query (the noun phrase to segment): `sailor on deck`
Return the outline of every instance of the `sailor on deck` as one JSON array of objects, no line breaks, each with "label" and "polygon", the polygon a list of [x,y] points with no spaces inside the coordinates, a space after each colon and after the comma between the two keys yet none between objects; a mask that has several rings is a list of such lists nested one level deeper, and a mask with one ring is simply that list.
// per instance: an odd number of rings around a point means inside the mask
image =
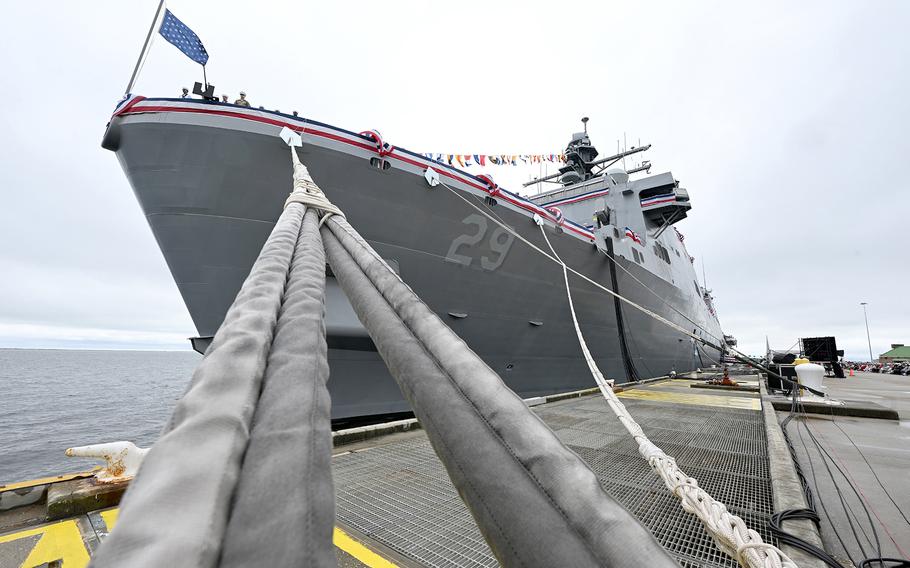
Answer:
[{"label": "sailor on deck", "polygon": [[235,100],[234,104],[237,105],[249,107],[250,105],[249,100],[248,102],[246,98],[246,94],[243,90],[240,93],[240,98],[236,100]]}]

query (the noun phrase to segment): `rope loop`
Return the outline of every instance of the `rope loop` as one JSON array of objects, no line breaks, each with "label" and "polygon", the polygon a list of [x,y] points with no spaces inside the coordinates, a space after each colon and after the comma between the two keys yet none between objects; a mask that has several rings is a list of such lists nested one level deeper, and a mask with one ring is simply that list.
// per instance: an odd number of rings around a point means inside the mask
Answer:
[{"label": "rope loop", "polygon": [[380,157],[384,157],[390,154],[394,151],[394,147],[383,142],[381,134],[376,130],[369,130],[358,133],[362,136],[364,136],[370,139],[374,142],[376,151]]},{"label": "rope loop", "polygon": [[343,217],[344,213],[336,206],[329,201],[321,192],[318,194],[295,190],[288,197],[283,207],[286,208],[293,203],[297,203],[320,210],[324,215],[320,222],[320,226],[330,215],[339,215]]},{"label": "rope loop", "polygon": [[555,221],[558,226],[564,226],[564,216],[561,210],[557,207],[547,207],[546,211],[552,215]]},{"label": "rope loop", "polygon": [[491,176],[485,174],[481,174],[476,176],[476,178],[483,182],[487,187],[488,192],[491,197],[497,197],[501,195],[502,191],[500,187],[494,182]]},{"label": "rope loop", "polygon": [[298,203],[322,211],[324,215],[320,222],[320,227],[330,215],[339,215],[344,217],[344,213],[328,199],[312,178],[307,169],[300,161],[295,149],[291,147],[293,170],[293,189],[284,204],[285,210],[291,203]]}]

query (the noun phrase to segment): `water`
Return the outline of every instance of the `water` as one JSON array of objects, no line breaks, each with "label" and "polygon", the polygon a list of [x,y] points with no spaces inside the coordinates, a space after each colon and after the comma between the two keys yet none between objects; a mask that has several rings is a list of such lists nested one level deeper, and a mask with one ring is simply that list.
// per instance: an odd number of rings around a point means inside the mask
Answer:
[{"label": "water", "polygon": [[177,399],[182,395],[201,356],[193,352],[40,350],[0,349],[0,484],[89,469],[99,463],[95,460],[65,457],[64,451],[67,447],[122,440],[132,441],[143,448],[155,442]]}]

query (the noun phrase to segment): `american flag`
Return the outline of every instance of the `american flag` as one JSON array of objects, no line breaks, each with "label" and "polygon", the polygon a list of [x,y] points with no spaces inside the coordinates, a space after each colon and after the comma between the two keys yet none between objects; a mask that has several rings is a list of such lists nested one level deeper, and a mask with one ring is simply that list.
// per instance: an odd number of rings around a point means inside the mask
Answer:
[{"label": "american flag", "polygon": [[166,9],[165,14],[160,27],[159,32],[167,41],[175,46],[188,57],[194,61],[204,66],[210,57],[198,36],[187,26],[180,21],[173,13]]},{"label": "american flag", "polygon": [[641,245],[642,242],[638,234],[628,227],[625,227],[625,236],[629,237],[636,243]]}]

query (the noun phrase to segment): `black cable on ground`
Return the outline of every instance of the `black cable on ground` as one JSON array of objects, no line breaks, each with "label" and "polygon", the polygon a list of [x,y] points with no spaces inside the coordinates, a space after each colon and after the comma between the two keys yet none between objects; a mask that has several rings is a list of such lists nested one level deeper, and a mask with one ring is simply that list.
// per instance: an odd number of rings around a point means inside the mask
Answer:
[{"label": "black cable on ground", "polygon": [[[782,523],[787,520],[810,520],[820,529],[820,518],[815,508],[815,501],[813,493],[803,472],[787,430],[787,425],[802,409],[794,389],[791,412],[780,424],[809,508],[785,510],[772,515],[769,524],[772,535],[781,543],[788,544],[819,559],[831,568],[844,568],[832,555],[820,548],[783,530]],[[858,564],[858,568],[910,568],[910,560],[882,557],[879,543],[878,558],[866,558]],[[844,477],[851,489],[856,493],[856,489],[838,465],[823,447],[805,423],[804,427],[831,475],[824,456],[831,459],[837,469]],[[846,553],[850,555],[842,538],[832,524],[832,530]],[[878,541],[876,529],[869,516],[872,531]],[[806,446],[807,457],[809,456],[814,481],[814,468]],[[861,549],[863,548],[854,529],[853,533]],[[868,510],[860,498],[861,503],[868,517]],[[842,505],[846,507],[843,496],[841,496]],[[825,504],[819,502],[823,509]],[[850,522],[849,513],[846,519]]]},{"label": "black cable on ground", "polygon": [[[844,568],[833,556],[811,543],[784,531],[781,526],[782,521],[790,519],[810,519],[820,528],[820,517],[815,509],[814,496],[800,465],[798,461],[796,452],[789,435],[787,428],[789,422],[796,416],[797,408],[797,386],[793,391],[791,411],[780,425],[805,496],[809,509],[792,509],[773,514],[769,527],[773,535],[781,542],[785,542],[821,560],[832,568]],[[846,547],[839,534],[835,530],[835,534],[846,552]],[[811,472],[814,478],[814,469],[810,460]]]},{"label": "black cable on ground", "polygon": [[818,528],[820,524],[820,517],[813,509],[792,509],[773,514],[769,522],[769,528],[773,536],[782,544],[787,544],[818,558],[831,568],[844,568],[836,559],[824,550],[783,530],[781,526],[783,521],[792,520],[811,520]]},{"label": "black cable on ground", "polygon": [[[803,436],[802,430],[797,426],[797,433],[804,450],[809,463],[809,470],[812,480],[813,486],[818,487],[818,479],[816,475],[816,471],[808,445]],[[856,563],[855,559],[850,555],[847,545],[840,533],[831,522],[831,529],[841,546],[844,552],[852,563]],[[865,551],[850,517],[847,516],[848,524],[862,556],[865,556]],[[818,503],[825,516],[830,520],[832,516],[829,512],[824,500],[819,499]],[[793,460],[797,459],[794,453]],[[810,490],[807,485],[807,490]]]},{"label": "black cable on ground", "polygon": [[898,512],[907,524],[910,525],[910,521],[901,508],[897,504],[893,497],[884,485],[862,451],[848,434],[840,426],[834,419],[834,415],[832,412],[832,422],[835,426],[847,439],[860,455],[874,477],[880,487],[891,502],[894,505]]},{"label": "black cable on ground", "polygon": [[[882,556],[880,539],[872,517],[863,499],[854,485],[840,466],[820,443],[804,421],[803,426],[818,451],[827,472],[833,484],[846,516],[852,527],[853,523],[850,519],[851,513],[856,522],[856,525],[869,544],[878,553],[878,557]],[[840,488],[840,484],[835,481],[833,473],[828,465],[829,461],[843,478],[856,497],[865,513],[875,540],[874,545],[864,529],[857,514],[847,503],[844,494]]]},{"label": "black cable on ground", "polygon": [[[875,563],[880,567],[885,568],[910,568],[910,561],[901,559],[885,558],[877,558],[873,559],[868,559],[864,560],[860,563],[858,568],[872,568]],[[885,563],[892,563],[891,567],[885,567]]]}]

